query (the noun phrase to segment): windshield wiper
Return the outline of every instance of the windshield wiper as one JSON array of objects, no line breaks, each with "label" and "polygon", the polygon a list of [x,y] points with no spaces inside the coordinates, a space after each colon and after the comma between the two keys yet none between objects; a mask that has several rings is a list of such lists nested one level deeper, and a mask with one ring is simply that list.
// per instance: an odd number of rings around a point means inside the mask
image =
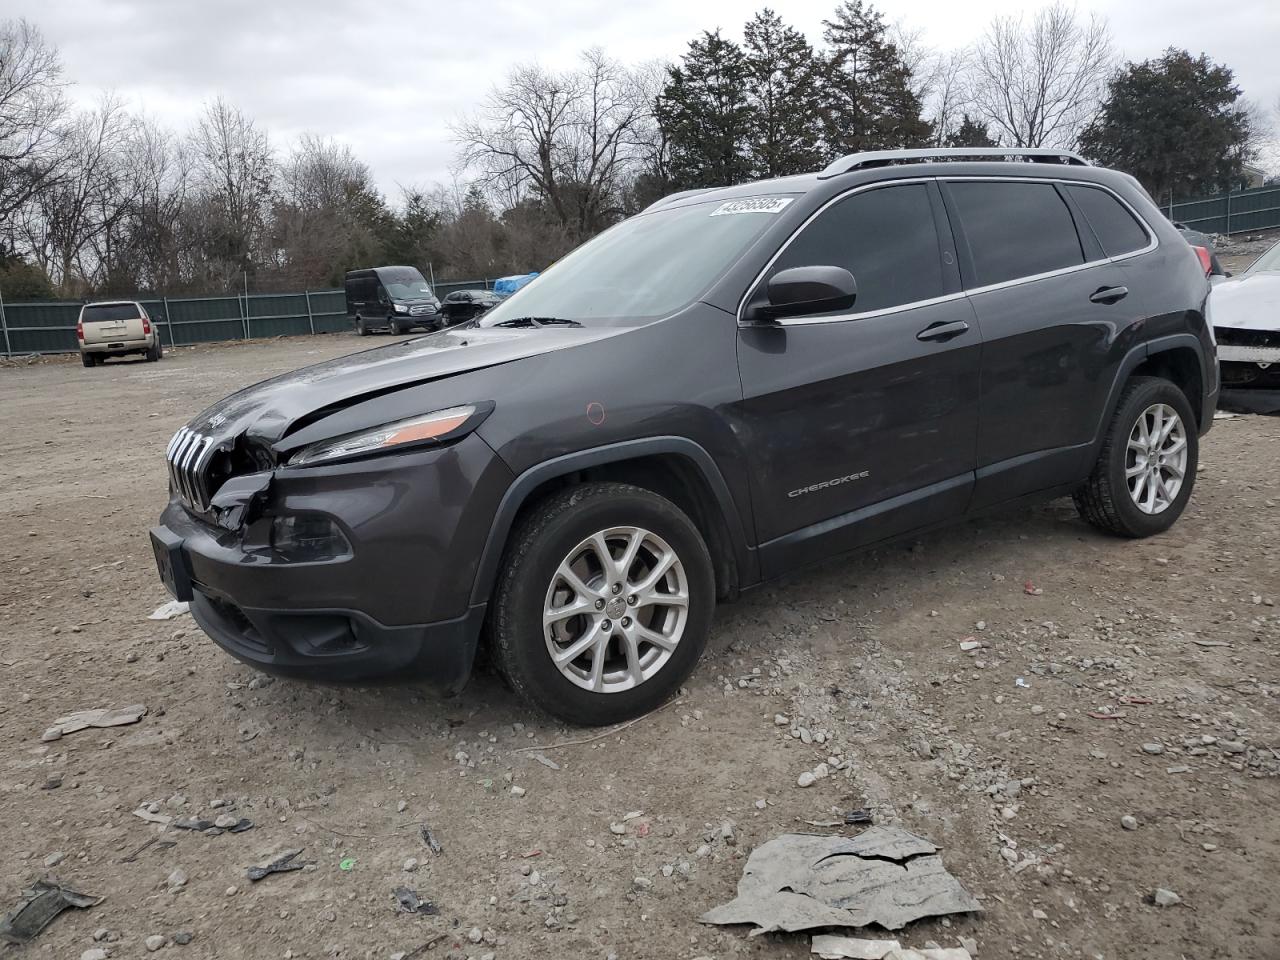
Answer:
[{"label": "windshield wiper", "polygon": [[581,327],[582,324],[574,320],[556,317],[537,317],[529,316],[509,319],[493,325],[496,327],[523,327],[560,325],[564,326]]}]

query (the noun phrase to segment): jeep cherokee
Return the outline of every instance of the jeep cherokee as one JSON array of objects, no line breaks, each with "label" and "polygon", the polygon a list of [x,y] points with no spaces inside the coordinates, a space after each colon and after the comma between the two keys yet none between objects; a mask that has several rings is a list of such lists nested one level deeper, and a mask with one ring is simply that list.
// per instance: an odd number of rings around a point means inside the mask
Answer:
[{"label": "jeep cherokee", "polygon": [[1219,381],[1205,308],[1209,285],[1196,256],[1133,178],[1054,150],[984,148],[852,155],[815,174],[672,195],[599,235],[479,319],[426,336],[336,359],[253,385],[212,406],[178,431],[167,449],[171,499],[151,537],[162,579],[215,641],[246,663],[277,672],[345,681],[387,674],[424,677],[449,693],[465,684],[482,638],[502,675],[528,701],[572,723],[603,725],[662,704],[695,668],[718,600],[821,559],[949,522],[1006,502],[1071,494],[1085,520],[1113,534],[1138,538],[1166,530],[1184,510],[1195,482],[1199,436],[1210,428]]}]

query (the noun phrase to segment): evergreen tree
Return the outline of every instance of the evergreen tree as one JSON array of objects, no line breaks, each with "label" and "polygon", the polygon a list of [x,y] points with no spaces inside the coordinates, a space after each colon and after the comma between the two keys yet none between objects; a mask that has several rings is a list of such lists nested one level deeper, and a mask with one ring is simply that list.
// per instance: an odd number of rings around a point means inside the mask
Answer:
[{"label": "evergreen tree", "polygon": [[973,118],[966,111],[963,115],[961,124],[946,135],[944,142],[945,147],[994,147],[999,145],[997,140],[990,135],[989,128],[986,123]]},{"label": "evergreen tree", "polygon": [[1242,182],[1242,166],[1249,157],[1250,122],[1230,68],[1212,63],[1205,54],[1195,59],[1186,51],[1169,48],[1161,58],[1125,65],[1108,84],[1108,92],[1098,117],[1081,133],[1080,148],[1092,159],[1135,175],[1161,203],[1173,196],[1190,196],[1234,186]]},{"label": "evergreen tree", "polygon": [[765,8],[746,24],[744,50],[747,99],[750,109],[748,153],[754,177],[776,177],[811,171],[822,163],[823,107],[820,66],[811,46],[800,32],[785,24],[773,10]]},{"label": "evergreen tree", "polygon": [[826,133],[828,153],[833,157],[858,151],[902,148],[926,145],[931,137],[931,126],[922,116],[922,103],[911,87],[911,72],[896,45],[891,41],[881,13],[861,0],[846,0],[836,11],[834,20],[824,21],[824,38],[829,47],[826,70]]},{"label": "evergreen tree", "polygon": [[751,111],[745,95],[746,68],[743,51],[738,45],[722,37],[718,29],[692,41],[680,64],[668,68],[668,81],[656,103],[656,114],[670,145],[670,176],[676,189],[736,184],[751,178],[751,163],[746,151],[751,125]]}]

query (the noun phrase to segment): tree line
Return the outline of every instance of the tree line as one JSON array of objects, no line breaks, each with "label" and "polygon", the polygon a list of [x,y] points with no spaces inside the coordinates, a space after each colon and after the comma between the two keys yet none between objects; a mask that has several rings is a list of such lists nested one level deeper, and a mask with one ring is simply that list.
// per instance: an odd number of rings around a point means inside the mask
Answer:
[{"label": "tree line", "polygon": [[370,168],[344,144],[307,134],[281,150],[252,118],[220,97],[208,103],[187,131],[170,130],[106,93],[91,110],[71,109],[59,54],[29,21],[0,21],[0,291],[9,298],[163,292],[288,289],[339,284],[346,269],[377,263],[409,263],[448,278],[476,278],[543,268],[582,241],[669,192],[814,171],[840,155],[867,150],[943,146],[1045,146],[1079,149],[1093,159],[1134,173],[1160,201],[1235,186],[1269,128],[1262,111],[1245,99],[1228,67],[1178,49],[1144,62],[1117,64],[1106,22],[1058,3],[1026,16],[996,17],[971,48],[937,51],[864,0],[842,0],[815,43],[767,7],[744,24],[741,43],[716,28],[693,38],[677,61],[627,65],[591,48],[568,70],[518,64],[454,130],[457,180],[451,185],[404,185],[392,200],[380,194]]}]

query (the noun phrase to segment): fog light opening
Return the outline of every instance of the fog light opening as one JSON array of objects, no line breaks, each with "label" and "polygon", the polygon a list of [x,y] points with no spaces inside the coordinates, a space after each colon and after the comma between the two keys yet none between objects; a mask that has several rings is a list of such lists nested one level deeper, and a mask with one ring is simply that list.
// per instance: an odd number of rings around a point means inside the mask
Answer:
[{"label": "fog light opening", "polygon": [[301,513],[280,515],[273,518],[270,537],[272,551],[283,559],[295,562],[311,562],[335,559],[349,555],[351,551],[350,544],[340,528],[332,519],[322,514]]}]

